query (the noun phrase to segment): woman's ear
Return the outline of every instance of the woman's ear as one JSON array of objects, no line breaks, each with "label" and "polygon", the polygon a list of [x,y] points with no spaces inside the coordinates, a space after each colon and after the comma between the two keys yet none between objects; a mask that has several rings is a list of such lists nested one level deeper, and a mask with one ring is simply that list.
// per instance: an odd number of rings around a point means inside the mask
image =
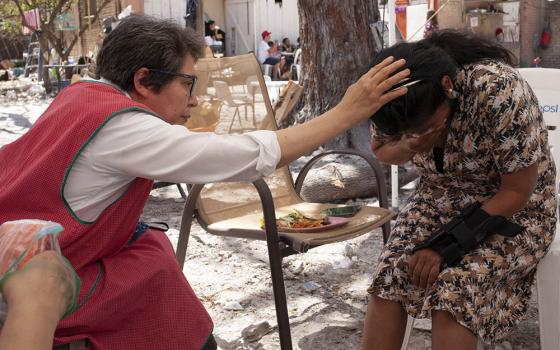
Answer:
[{"label": "woman's ear", "polygon": [[459,96],[458,92],[453,89],[453,83],[451,79],[448,75],[444,75],[441,80],[441,84],[445,94],[449,99],[455,99],[459,97]]},{"label": "woman's ear", "polygon": [[149,69],[144,67],[139,69],[134,73],[133,82],[133,87],[135,91],[140,97],[145,98],[152,92],[149,87],[145,86],[142,82],[142,79],[146,77],[149,73]]}]

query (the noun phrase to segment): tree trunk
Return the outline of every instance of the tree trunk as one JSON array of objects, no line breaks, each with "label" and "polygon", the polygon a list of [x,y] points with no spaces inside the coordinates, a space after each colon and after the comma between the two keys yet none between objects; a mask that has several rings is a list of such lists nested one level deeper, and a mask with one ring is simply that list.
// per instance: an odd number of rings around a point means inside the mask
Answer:
[{"label": "tree trunk", "polygon": [[[341,99],[348,86],[354,82],[371,67],[374,55],[380,49],[375,46],[370,25],[379,20],[377,1],[367,0],[298,0],[303,69],[304,105],[299,119],[309,120],[335,106]],[[364,122],[333,140],[325,147],[334,149],[351,148],[370,152],[370,134],[368,122]]]},{"label": "tree trunk", "polygon": [[[298,0],[300,27],[300,37],[302,45],[302,77],[300,81],[304,87],[303,107],[297,116],[299,121],[309,120],[325,112],[336,105],[343,96],[347,88],[372,66],[374,56],[381,48],[376,46],[370,26],[379,20],[377,1],[367,0]],[[305,199],[312,201],[328,201],[360,197],[374,196],[374,176],[366,163],[348,159],[349,157],[336,157],[330,163],[310,171],[302,189],[302,194]],[[366,152],[371,152],[371,141],[368,120],[343,134],[324,146],[328,149],[338,149],[351,148]],[[401,187],[416,177],[415,171],[401,171],[399,175]]]}]

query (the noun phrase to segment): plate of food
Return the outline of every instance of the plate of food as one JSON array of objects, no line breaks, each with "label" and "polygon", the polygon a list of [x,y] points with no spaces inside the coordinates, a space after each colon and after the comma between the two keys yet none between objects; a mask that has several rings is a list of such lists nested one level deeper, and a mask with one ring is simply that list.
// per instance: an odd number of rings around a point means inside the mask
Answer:
[{"label": "plate of food", "polygon": [[[294,209],[291,213],[276,219],[277,227],[279,232],[300,233],[307,233],[320,232],[340,227],[345,225],[349,222],[349,218],[329,216],[322,215],[317,217],[304,214]],[[261,228],[264,228],[264,219],[261,218],[260,223]]]}]

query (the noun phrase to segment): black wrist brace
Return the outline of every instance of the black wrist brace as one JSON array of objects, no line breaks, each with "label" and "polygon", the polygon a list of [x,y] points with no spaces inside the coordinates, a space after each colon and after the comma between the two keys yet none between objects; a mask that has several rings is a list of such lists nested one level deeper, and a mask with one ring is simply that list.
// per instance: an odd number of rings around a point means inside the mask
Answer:
[{"label": "black wrist brace", "polygon": [[511,222],[504,217],[499,215],[491,216],[482,209],[480,203],[476,202],[466,208],[456,217],[436,231],[426,240],[416,245],[412,252],[413,253],[421,249],[430,248],[439,253],[443,259],[442,268],[453,266],[468,252],[472,250],[488,236],[495,233],[509,237],[513,237],[522,231],[523,227]]}]

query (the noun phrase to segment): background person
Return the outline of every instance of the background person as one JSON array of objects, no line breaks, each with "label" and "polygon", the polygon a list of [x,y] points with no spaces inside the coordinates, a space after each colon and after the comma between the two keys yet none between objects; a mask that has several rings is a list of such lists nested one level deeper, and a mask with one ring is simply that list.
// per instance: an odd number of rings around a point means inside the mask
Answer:
[{"label": "background person", "polygon": [[[412,71],[407,94],[385,105],[371,118],[374,129],[372,148],[379,161],[398,165],[412,159],[420,176],[417,188],[399,214],[388,243],[381,253],[369,291],[372,295],[368,307],[364,332],[364,349],[400,349],[405,329],[407,314],[415,318],[432,318],[432,349],[476,349],[478,337],[487,342],[494,342],[506,335],[519,321],[526,311],[538,262],[544,257],[553,239],[556,225],[555,166],[549,151],[546,127],[536,98],[528,84],[512,66],[512,55],[499,45],[465,33],[450,31],[439,31],[418,42],[398,44],[383,51],[376,57],[375,63],[390,55],[406,59],[408,68]],[[456,263],[448,263],[452,250],[443,250],[436,245],[424,246],[436,231],[452,220],[458,220],[467,233],[462,235],[465,245],[481,233],[485,239],[468,249],[459,248]],[[499,225],[485,231],[479,225],[491,217],[498,220],[502,215],[509,224],[522,226],[522,232],[513,237],[506,237]],[[467,216],[464,209],[478,201],[482,206]]]},{"label": "background person", "polygon": [[[205,37],[211,39],[209,46],[214,46],[213,50],[220,50],[220,53],[225,53],[226,47],[226,36],[224,31],[216,25],[214,20],[209,20],[205,25]],[[216,46],[220,47],[222,48],[217,49]]]},{"label": "background person", "polygon": [[433,33],[438,31],[439,29],[436,12],[433,10],[429,10],[427,13],[426,19],[427,21],[424,27],[424,39]]},{"label": "background person", "polygon": [[262,64],[273,65],[273,79],[277,79],[279,77],[279,73],[284,63],[282,59],[278,48],[278,44],[274,42],[272,46],[269,45],[271,33],[265,30],[261,33],[262,39],[258,45],[257,52],[257,57],[258,61]]}]

